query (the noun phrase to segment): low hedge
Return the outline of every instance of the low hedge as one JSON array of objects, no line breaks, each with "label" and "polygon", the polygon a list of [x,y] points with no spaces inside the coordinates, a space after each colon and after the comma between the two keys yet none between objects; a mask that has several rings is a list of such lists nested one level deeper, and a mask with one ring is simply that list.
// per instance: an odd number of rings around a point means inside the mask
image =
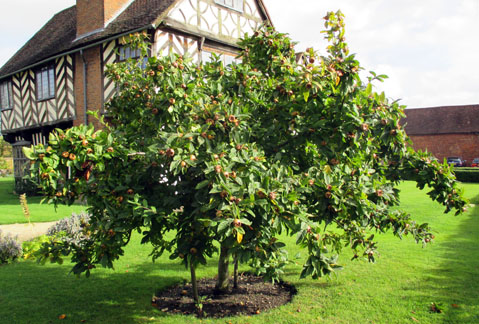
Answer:
[{"label": "low hedge", "polygon": [[455,168],[454,171],[457,180],[462,182],[466,182],[479,183],[479,168],[465,167],[461,167],[463,168]]}]

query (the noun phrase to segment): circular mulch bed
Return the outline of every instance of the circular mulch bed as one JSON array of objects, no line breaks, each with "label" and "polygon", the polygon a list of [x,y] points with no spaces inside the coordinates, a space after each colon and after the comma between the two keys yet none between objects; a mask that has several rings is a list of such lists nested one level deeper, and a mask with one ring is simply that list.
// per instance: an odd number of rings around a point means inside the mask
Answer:
[{"label": "circular mulch bed", "polygon": [[201,317],[213,317],[217,318],[230,316],[259,314],[264,311],[283,305],[291,301],[296,292],[295,287],[283,282],[273,284],[264,281],[262,277],[246,274],[244,274],[238,277],[238,288],[234,289],[230,288],[228,292],[223,294],[219,294],[215,292],[215,288],[216,278],[204,279],[198,281],[198,289],[202,305],[202,312],[199,314],[192,297],[192,287],[190,283],[173,287],[157,292],[156,296],[152,298],[152,305],[163,312],[178,314],[194,314]]}]

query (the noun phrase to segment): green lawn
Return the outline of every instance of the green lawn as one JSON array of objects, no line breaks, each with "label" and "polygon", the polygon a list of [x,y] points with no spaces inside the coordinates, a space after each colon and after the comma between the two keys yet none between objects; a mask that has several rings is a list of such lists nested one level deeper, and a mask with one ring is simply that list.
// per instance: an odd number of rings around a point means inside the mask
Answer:
[{"label": "green lawn", "polygon": [[[13,177],[0,178],[0,225],[18,223],[27,223],[28,221],[23,214],[22,208],[20,204],[18,195],[13,195],[14,185],[14,181]],[[30,222],[42,222],[55,221],[71,215],[74,212],[79,212],[85,209],[84,206],[75,205],[71,206],[60,206],[55,210],[54,205],[40,204],[41,197],[28,197],[28,203],[30,214]]]},{"label": "green lawn", "polygon": [[[139,237],[135,236],[126,250],[125,256],[117,262],[115,271],[103,269],[96,270],[89,279],[76,277],[68,273],[71,265],[39,265],[31,261],[24,261],[11,265],[0,267],[0,323],[80,323],[83,319],[88,323],[242,323],[258,324],[277,323],[405,323],[479,323],[479,222],[479,206],[471,208],[466,214],[459,217],[443,214],[442,206],[429,202],[424,192],[417,191],[412,183],[401,184],[403,208],[412,213],[417,220],[430,223],[437,230],[435,243],[425,248],[415,244],[411,238],[399,240],[389,235],[379,236],[381,256],[376,264],[359,261],[351,262],[347,253],[339,259],[346,267],[338,276],[317,281],[309,279],[299,280],[300,264],[290,266],[284,279],[298,287],[298,294],[290,304],[256,316],[201,320],[191,317],[166,315],[152,308],[149,303],[155,291],[189,278],[189,272],[165,256],[153,264],[148,259],[149,247],[139,245]],[[465,184],[466,195],[476,205],[479,201],[479,185]],[[198,272],[199,277],[209,277],[215,274],[215,264],[213,259],[207,267],[201,267]],[[433,302],[442,305],[444,312],[440,314],[429,312],[429,305]],[[292,257],[298,252],[293,243],[295,239],[287,239]],[[64,320],[57,319],[60,314],[67,314]]]}]

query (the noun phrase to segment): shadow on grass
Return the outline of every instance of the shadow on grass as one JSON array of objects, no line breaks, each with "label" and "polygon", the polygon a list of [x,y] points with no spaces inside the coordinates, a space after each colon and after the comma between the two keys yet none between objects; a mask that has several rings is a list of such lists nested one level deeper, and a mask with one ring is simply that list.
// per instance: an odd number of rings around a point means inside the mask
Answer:
[{"label": "shadow on grass", "polygon": [[[425,299],[429,303],[437,303],[444,313],[435,315],[435,323],[479,323],[479,282],[477,278],[479,274],[479,206],[474,206],[467,214],[459,216],[459,225],[454,226],[455,230],[446,240],[437,244],[434,248],[442,250],[437,254],[440,259],[437,265],[421,276],[421,282],[416,285],[404,288],[404,290],[418,290],[415,299],[426,308],[431,304],[424,304]],[[478,195],[473,200],[479,200]]]},{"label": "shadow on grass", "polygon": [[[0,268],[0,318],[2,323],[45,323],[56,322],[61,314],[65,314],[66,318],[62,323],[77,323],[84,321],[91,323],[144,323],[150,317],[168,316],[158,311],[151,306],[151,299],[156,291],[182,282],[188,279],[189,272],[181,265],[177,263],[145,262],[130,266],[123,264],[115,271],[102,269],[93,272],[90,278],[81,277],[77,278],[69,272],[72,264],[58,265],[40,265],[34,262],[26,261]],[[201,272],[209,272],[214,263],[209,266],[200,268]]]},{"label": "shadow on grass", "polygon": [[[443,258],[446,261],[441,264],[440,268],[436,269],[432,272],[436,296],[444,301],[444,314],[443,323],[479,323],[479,281],[477,280],[479,275],[479,206],[475,205],[466,216],[458,216],[463,218],[457,232],[453,234],[447,242],[441,243],[444,249]],[[476,196],[473,201],[479,200],[479,196]]]}]

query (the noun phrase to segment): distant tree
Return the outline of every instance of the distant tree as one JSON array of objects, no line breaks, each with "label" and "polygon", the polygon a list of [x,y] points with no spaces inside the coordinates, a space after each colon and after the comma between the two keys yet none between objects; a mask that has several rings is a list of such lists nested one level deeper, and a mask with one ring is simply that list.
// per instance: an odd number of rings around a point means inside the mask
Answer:
[{"label": "distant tree", "polygon": [[[167,250],[171,259],[179,258],[191,271],[195,299],[198,300],[195,268],[219,251],[217,290],[224,290],[229,284],[229,261],[249,263],[260,273],[277,279],[286,260],[279,234],[296,235],[298,244],[306,248],[309,256],[300,275],[316,278],[329,274],[339,267],[337,257],[344,246],[351,246],[357,259],[360,255],[374,262],[376,247],[373,232],[391,231],[398,237],[411,234],[417,242],[428,243],[434,238],[427,224],[417,224],[405,213],[397,210],[399,191],[395,186],[403,179],[415,180],[419,188],[430,187],[429,197],[445,205],[446,213],[455,208],[459,214],[466,206],[448,165],[439,163],[425,154],[414,152],[399,121],[403,114],[403,107],[374,92],[372,82],[385,77],[372,73],[365,83],[359,78],[360,65],[345,43],[343,15],[339,12],[326,15],[326,37],[330,43],[326,56],[320,56],[312,49],[307,50],[304,62],[297,63],[293,42],[285,35],[266,27],[241,40],[242,62],[226,66],[217,58],[212,62],[196,65],[188,58],[175,55],[147,58],[146,68],[131,60],[110,66],[109,76],[115,80],[120,93],[107,104],[109,123],[103,130],[95,131],[92,127],[80,126],[52,134],[47,147],[40,145],[25,152],[33,161],[32,174],[39,177],[41,187],[50,201],[56,203],[72,203],[79,198],[86,199],[91,220],[86,230],[89,238],[79,245],[65,241],[54,241],[42,247],[43,259],[60,260],[62,255],[71,254],[75,273],[89,272],[98,265],[113,267],[113,261],[121,256],[134,230],[142,234],[142,243],[152,243],[154,260]],[[145,51],[144,36],[138,35],[130,40]]]},{"label": "distant tree", "polygon": [[0,157],[12,157],[12,148],[10,144],[3,139],[4,138],[0,136]]}]

